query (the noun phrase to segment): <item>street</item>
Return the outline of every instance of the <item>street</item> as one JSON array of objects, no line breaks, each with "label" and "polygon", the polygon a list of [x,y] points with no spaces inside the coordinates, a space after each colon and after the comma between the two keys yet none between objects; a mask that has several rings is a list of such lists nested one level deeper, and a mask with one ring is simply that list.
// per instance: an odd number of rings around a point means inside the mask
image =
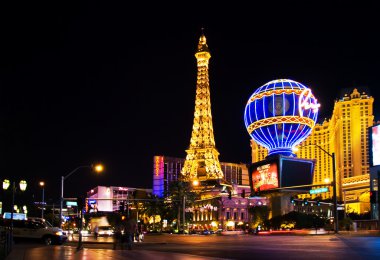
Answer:
[{"label": "street", "polygon": [[138,259],[165,259],[169,258],[174,259],[268,259],[380,259],[380,236],[357,236],[348,234],[340,235],[306,235],[298,236],[290,235],[260,236],[248,235],[226,236],[211,235],[207,236],[197,235],[172,235],[168,234],[156,235],[150,234],[145,236],[144,242],[136,243],[133,250],[113,250],[112,238],[101,238],[96,241],[89,237],[83,239],[84,250],[76,251],[77,241],[70,241],[62,246],[44,246],[40,244],[31,244],[23,243],[15,245],[14,251],[7,259],[11,260],[18,259],[86,259],[120,258]]}]

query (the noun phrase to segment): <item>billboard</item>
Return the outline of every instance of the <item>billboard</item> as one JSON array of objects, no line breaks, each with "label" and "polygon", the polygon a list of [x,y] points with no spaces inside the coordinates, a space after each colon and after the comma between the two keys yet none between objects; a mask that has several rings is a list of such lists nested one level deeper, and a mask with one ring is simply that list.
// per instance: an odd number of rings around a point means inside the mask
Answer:
[{"label": "billboard", "polygon": [[369,135],[370,139],[370,160],[371,166],[380,166],[380,125],[376,125],[371,127],[370,126],[370,131]]},{"label": "billboard", "polygon": [[[313,177],[315,160],[305,159],[278,155],[259,162],[253,163],[251,164],[249,173],[251,190],[253,192],[260,190],[261,191],[281,188],[307,185],[311,185],[313,182]],[[309,190],[311,187],[299,187],[298,190]]]},{"label": "billboard", "polygon": [[253,190],[257,192],[260,188],[260,191],[276,188],[280,187],[279,186],[278,173],[278,169],[277,162],[275,161],[270,161],[268,162],[264,162],[263,164],[255,165],[252,169],[251,176],[252,182],[251,180]]},{"label": "billboard", "polygon": [[[283,187],[309,185],[313,183],[313,177],[315,160],[295,158],[283,157],[280,159],[281,169],[281,187]],[[310,188],[309,186],[304,188],[299,188],[297,189],[309,190]]]}]

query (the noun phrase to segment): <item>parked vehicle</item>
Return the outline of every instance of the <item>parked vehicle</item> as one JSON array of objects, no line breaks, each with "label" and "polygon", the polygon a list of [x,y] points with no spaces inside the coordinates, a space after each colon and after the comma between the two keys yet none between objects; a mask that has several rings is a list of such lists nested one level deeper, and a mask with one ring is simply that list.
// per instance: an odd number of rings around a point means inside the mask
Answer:
[{"label": "parked vehicle", "polygon": [[[40,240],[47,245],[56,244],[63,244],[67,239],[66,234],[59,228],[50,226],[46,223],[42,221],[38,220],[37,221],[31,220],[13,220],[13,235],[14,239],[29,239]],[[10,226],[10,219],[3,219],[0,221],[0,225],[5,226]]]}]

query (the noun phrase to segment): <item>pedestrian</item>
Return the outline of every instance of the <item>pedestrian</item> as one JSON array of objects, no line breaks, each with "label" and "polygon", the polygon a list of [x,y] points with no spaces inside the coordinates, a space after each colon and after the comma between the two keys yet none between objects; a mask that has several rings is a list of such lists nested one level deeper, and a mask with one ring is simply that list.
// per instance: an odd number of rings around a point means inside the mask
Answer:
[{"label": "pedestrian", "polygon": [[126,223],[124,230],[124,234],[127,245],[128,250],[131,250],[134,242],[134,237],[136,232],[137,234],[137,223],[135,219],[129,216]]},{"label": "pedestrian", "polygon": [[143,232],[143,228],[141,222],[139,222],[138,225],[138,233],[137,231],[138,238],[138,242],[143,242],[144,236]]},{"label": "pedestrian", "polygon": [[99,229],[97,224],[94,228],[94,236],[95,240],[97,240],[99,232]]},{"label": "pedestrian", "polygon": [[113,249],[116,250],[118,245],[120,245],[120,248],[123,249],[122,240],[122,234],[123,226],[121,225],[117,225],[115,229],[114,236],[114,245]]}]

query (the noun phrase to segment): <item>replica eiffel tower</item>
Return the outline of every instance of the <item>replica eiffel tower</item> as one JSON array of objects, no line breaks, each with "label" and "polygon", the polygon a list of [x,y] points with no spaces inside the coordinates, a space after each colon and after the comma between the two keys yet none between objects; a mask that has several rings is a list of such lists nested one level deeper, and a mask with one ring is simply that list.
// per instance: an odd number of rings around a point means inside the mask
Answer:
[{"label": "replica eiffel tower", "polygon": [[223,173],[218,159],[219,153],[215,147],[214,133],[212,121],[210,95],[209,76],[209,72],[208,68],[209,64],[209,60],[211,56],[206,42],[206,38],[202,31],[202,34],[199,40],[197,52],[195,54],[197,61],[197,79],[195,105],[194,118],[192,131],[189,149],[186,150],[187,156],[183,167],[181,171],[182,177],[185,181],[193,182],[195,185],[200,182],[205,183],[208,181],[215,181],[219,182],[223,177]]}]

